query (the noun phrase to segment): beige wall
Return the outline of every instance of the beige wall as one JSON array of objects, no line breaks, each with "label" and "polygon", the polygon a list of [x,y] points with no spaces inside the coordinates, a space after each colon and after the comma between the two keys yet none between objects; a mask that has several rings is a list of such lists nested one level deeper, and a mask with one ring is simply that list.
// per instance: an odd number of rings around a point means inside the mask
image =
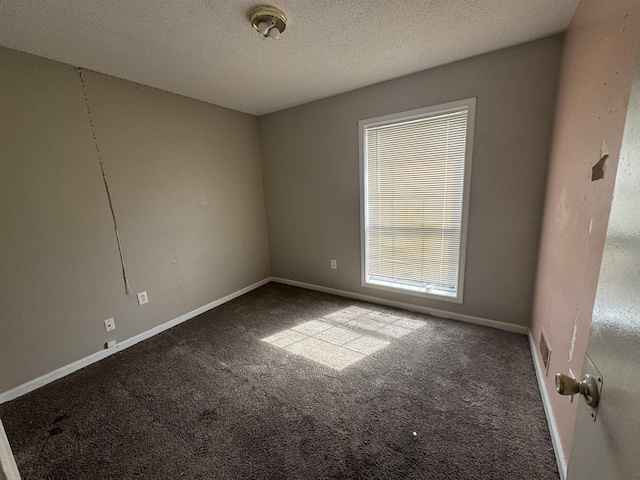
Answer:
[{"label": "beige wall", "polygon": [[[566,34],[559,86],[549,172],[533,310],[532,334],[537,344],[542,328],[548,337],[552,351],[549,374],[545,380],[547,389],[555,393],[554,373],[572,370],[579,376],[587,343],[616,171],[626,114],[640,29],[640,4],[635,0],[591,0],[581,2]],[[558,428],[563,456],[569,453],[577,403],[555,394],[551,398],[551,406]],[[603,138],[608,145],[610,153],[603,180],[591,182],[591,167],[599,160]]]},{"label": "beige wall", "polygon": [[[132,291],[147,290],[151,303],[139,308],[135,295],[125,295],[113,225],[94,145],[78,73],[73,67],[0,47],[0,273],[0,393],[102,349],[108,339],[122,341],[269,276],[270,270],[257,122],[255,117],[87,71],[87,92],[119,226]],[[115,317],[117,329],[109,335],[104,330],[103,319]]]},{"label": "beige wall", "polygon": [[[530,323],[533,284],[558,72],[563,38],[555,36],[447,65],[261,117],[259,121],[273,276],[526,326]],[[469,98],[477,97],[464,298],[463,305],[361,287],[358,133],[358,120]],[[339,270],[330,270],[330,258],[337,259]]]}]

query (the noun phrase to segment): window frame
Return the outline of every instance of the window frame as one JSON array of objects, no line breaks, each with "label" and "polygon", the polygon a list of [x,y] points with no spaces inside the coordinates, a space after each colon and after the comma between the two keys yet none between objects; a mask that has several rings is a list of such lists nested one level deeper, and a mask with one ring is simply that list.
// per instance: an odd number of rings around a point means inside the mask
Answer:
[{"label": "window frame", "polygon": [[[360,209],[361,263],[361,286],[381,290],[460,304],[463,304],[465,266],[466,260],[469,204],[471,181],[471,172],[473,153],[473,145],[476,105],[476,97],[428,107],[371,118],[358,121],[359,139]],[[412,289],[407,286],[401,287],[389,282],[371,280],[367,278],[367,259],[366,230],[368,222],[368,206],[367,202],[368,194],[366,144],[366,128],[386,125],[425,118],[458,111],[467,108],[467,123],[461,221],[460,246],[458,261],[458,282],[456,295],[448,295],[444,293],[430,293],[423,286]]]}]

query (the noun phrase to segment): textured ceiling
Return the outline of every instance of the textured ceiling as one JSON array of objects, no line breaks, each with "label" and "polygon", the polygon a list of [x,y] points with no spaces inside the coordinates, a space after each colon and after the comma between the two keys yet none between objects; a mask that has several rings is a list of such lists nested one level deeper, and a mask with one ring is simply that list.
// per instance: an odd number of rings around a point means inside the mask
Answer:
[{"label": "textured ceiling", "polygon": [[283,9],[289,20],[287,28],[279,40],[263,40],[253,31],[248,18],[249,11],[259,2],[247,0],[0,0],[0,45],[111,75],[256,115],[263,114],[447,63],[564,31],[579,0],[275,0],[268,3]]}]

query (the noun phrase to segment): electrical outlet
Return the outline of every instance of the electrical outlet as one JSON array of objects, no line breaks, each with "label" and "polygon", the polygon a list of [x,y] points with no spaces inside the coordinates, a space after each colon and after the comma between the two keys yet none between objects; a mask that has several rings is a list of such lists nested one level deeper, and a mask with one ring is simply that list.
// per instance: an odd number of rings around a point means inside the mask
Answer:
[{"label": "electrical outlet", "polygon": [[116,326],[115,325],[115,321],[113,318],[109,318],[109,319],[104,320],[104,323],[106,332],[111,332],[109,331],[115,330]]},{"label": "electrical outlet", "polygon": [[146,290],[142,292],[138,293],[137,296],[139,306],[141,306],[148,303],[149,301]]},{"label": "electrical outlet", "polygon": [[330,263],[331,269],[337,269],[337,261],[334,259],[330,259]]}]

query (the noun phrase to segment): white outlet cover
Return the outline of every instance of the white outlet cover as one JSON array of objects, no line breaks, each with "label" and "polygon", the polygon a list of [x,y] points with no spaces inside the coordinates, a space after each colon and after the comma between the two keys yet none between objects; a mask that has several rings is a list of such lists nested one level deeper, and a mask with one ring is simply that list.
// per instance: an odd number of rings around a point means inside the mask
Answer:
[{"label": "white outlet cover", "polygon": [[137,296],[139,306],[146,304],[150,301],[148,299],[147,292],[145,291],[138,293]]},{"label": "white outlet cover", "polygon": [[109,318],[109,319],[104,320],[104,323],[106,332],[111,332],[109,331],[115,330],[116,326],[115,325],[115,321],[113,318]]},{"label": "white outlet cover", "polygon": [[330,259],[331,270],[332,269],[337,269],[337,261],[334,259]]}]

